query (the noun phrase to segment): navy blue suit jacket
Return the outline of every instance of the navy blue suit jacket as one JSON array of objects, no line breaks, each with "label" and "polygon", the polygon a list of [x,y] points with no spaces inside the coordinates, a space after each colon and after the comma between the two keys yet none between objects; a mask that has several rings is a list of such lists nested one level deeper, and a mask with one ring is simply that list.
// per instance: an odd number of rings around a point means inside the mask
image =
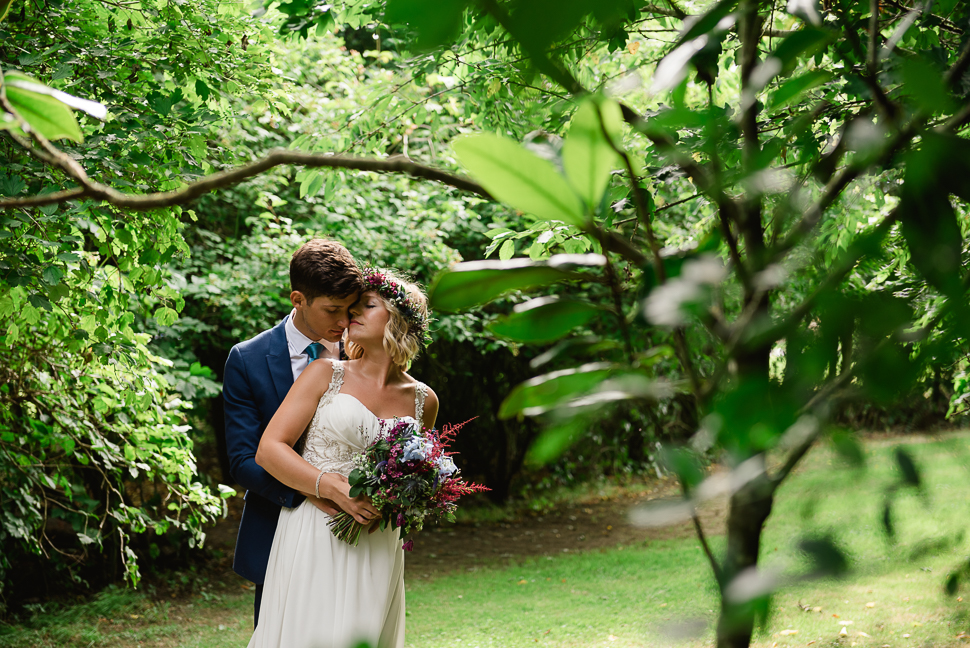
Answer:
[{"label": "navy blue suit jacket", "polygon": [[223,385],[225,407],[226,439],[231,475],[236,482],[247,489],[243,514],[237,538],[233,567],[236,573],[257,584],[263,584],[281,507],[295,507],[303,501],[303,496],[275,479],[255,462],[255,455],[263,432],[294,382],[284,327],[285,319],[275,327],[233,347],[226,363]]}]

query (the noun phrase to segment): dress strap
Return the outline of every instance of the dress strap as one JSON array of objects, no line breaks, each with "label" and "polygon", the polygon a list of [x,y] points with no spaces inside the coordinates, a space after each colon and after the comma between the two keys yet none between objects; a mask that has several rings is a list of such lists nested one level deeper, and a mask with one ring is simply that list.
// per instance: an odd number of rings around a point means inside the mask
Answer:
[{"label": "dress strap", "polygon": [[418,421],[419,425],[423,424],[424,405],[427,392],[427,385],[421,382],[417,382],[415,389],[415,419]]},{"label": "dress strap", "polygon": [[333,369],[333,374],[328,389],[321,398],[317,408],[330,404],[336,395],[339,393],[344,381],[344,366],[342,362],[338,360],[330,359]]}]

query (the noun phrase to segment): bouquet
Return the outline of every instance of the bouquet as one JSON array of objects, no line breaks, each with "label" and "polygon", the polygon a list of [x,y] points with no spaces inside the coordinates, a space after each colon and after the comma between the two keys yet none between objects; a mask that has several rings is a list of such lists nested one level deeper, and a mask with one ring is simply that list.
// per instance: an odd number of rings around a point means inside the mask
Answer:
[{"label": "bouquet", "polygon": [[[435,429],[423,431],[419,423],[411,419],[384,422],[373,444],[354,456],[355,467],[348,477],[351,498],[363,494],[369,497],[381,515],[380,530],[401,528],[403,534],[419,531],[427,518],[453,521],[458,499],[463,495],[488,490],[485,486],[466,482],[460,478],[459,471],[447,449],[460,428],[467,422],[456,425],[444,425],[440,433]],[[334,536],[356,547],[364,527],[348,513],[341,511],[329,521]],[[414,544],[409,540],[404,543],[404,549],[410,551]]]}]

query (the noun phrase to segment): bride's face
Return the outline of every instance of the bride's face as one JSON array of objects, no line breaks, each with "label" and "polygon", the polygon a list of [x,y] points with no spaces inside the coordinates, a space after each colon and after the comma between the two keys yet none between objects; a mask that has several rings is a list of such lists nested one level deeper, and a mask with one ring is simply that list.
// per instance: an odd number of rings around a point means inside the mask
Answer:
[{"label": "bride's face", "polygon": [[348,330],[348,339],[357,342],[361,342],[369,339],[382,340],[390,315],[383,301],[375,291],[363,293],[360,298],[350,309],[351,320]]}]

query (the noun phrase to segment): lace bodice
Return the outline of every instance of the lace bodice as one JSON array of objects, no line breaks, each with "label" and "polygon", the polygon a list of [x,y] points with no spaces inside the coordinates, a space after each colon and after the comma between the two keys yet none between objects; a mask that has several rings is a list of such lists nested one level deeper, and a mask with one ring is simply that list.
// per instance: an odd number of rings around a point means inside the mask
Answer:
[{"label": "lace bodice", "polygon": [[[371,444],[380,432],[384,420],[377,417],[354,396],[341,393],[344,380],[344,366],[342,362],[331,360],[334,371],[329,387],[320,400],[307,432],[303,458],[320,470],[342,474],[347,477],[353,469],[353,456]],[[428,387],[418,381],[415,390],[415,420],[422,421],[424,405]]]}]

